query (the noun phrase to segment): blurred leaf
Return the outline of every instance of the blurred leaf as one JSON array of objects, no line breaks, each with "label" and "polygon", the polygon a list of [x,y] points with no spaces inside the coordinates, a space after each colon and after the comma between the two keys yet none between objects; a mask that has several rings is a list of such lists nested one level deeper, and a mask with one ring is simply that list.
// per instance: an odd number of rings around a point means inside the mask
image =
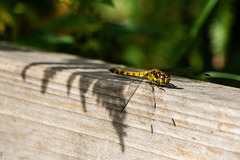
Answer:
[{"label": "blurred leaf", "polygon": [[106,22],[108,23],[104,23],[102,29],[102,35],[107,35],[111,36],[112,35],[121,36],[127,34],[131,34],[138,33],[143,34],[149,36],[153,38],[157,38],[158,36],[159,35],[155,34],[147,29],[135,23],[127,23],[123,25],[115,24],[116,23],[112,23]]},{"label": "blurred leaf", "polygon": [[205,72],[203,73],[210,76],[204,76],[198,77],[202,79],[215,78],[222,78],[231,80],[240,81],[240,76],[235,74],[226,73],[222,72],[208,71],[209,72]]},{"label": "blurred leaf", "polygon": [[[240,76],[235,74],[226,73],[222,72],[209,71],[207,72],[206,72],[202,75],[198,76],[198,80],[199,79],[212,82],[212,83],[216,83],[230,86],[235,87],[236,87],[240,88]],[[209,76],[204,76],[207,75]]]},{"label": "blurred leaf", "polygon": [[209,33],[211,48],[213,56],[212,63],[213,68],[217,70],[218,70],[222,69],[225,65],[226,59],[226,54],[229,41],[231,34],[232,27],[233,23],[233,19],[234,15],[233,10],[233,0],[230,0],[226,1],[221,1],[221,3],[219,3],[219,7],[216,10],[216,12],[213,17],[209,29]]},{"label": "blurred leaf", "polygon": [[48,35],[42,36],[42,41],[44,41],[50,44],[50,45],[63,44],[73,44],[74,42],[74,38],[72,36],[66,35],[57,36],[49,34]]},{"label": "blurred leaf", "polygon": [[210,0],[208,1],[207,1],[201,13],[197,18],[190,29],[189,33],[187,37],[183,43],[180,48],[177,52],[179,53],[177,54],[176,55],[176,56],[171,62],[170,66],[173,66],[185,55],[192,45],[194,41],[197,37],[200,31],[200,30],[207,20],[210,14],[213,10],[219,0]]},{"label": "blurred leaf", "polygon": [[189,35],[191,41],[193,41],[193,39],[195,39],[199,32],[199,31],[208,18],[210,14],[213,10],[216,5],[219,1],[220,0],[208,0],[203,10],[199,16],[194,23],[190,30]]},{"label": "blurred leaf", "polygon": [[76,16],[71,14],[72,15],[68,15],[57,19],[55,19],[49,23],[50,24],[43,29],[46,30],[47,30],[52,32],[58,30],[60,30],[66,28],[72,28],[79,24],[79,17]]},{"label": "blurred leaf", "polygon": [[209,34],[211,39],[212,49],[214,54],[218,53],[222,53],[226,51],[227,43],[229,39],[230,35],[230,31],[233,23],[233,17],[232,0],[227,0],[229,1],[221,1],[222,3],[217,9],[216,13],[214,16],[214,17],[211,22],[210,27]]},{"label": "blurred leaf", "polygon": [[43,47],[44,49],[44,46],[50,45],[67,44],[73,44],[74,42],[74,38],[72,36],[66,35],[60,35],[62,36],[54,35],[46,32],[44,33],[40,32],[37,34],[35,34],[30,37],[27,39],[23,41],[19,41],[18,44],[27,45],[29,46],[30,45],[38,47]]},{"label": "blurred leaf", "polygon": [[101,3],[114,7],[114,5],[112,1],[113,0],[96,0],[97,2],[101,2]]},{"label": "blurred leaf", "polygon": [[141,64],[144,60],[144,55],[141,50],[137,47],[131,46],[129,46],[126,50],[122,56],[122,59],[126,61],[126,62],[130,64],[134,64],[134,66],[136,66],[140,67]]}]

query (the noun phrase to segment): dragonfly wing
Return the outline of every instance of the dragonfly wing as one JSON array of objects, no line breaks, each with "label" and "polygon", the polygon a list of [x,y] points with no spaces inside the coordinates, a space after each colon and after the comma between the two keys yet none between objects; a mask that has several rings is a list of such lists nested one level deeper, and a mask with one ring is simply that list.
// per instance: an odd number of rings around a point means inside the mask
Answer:
[{"label": "dragonfly wing", "polygon": [[[125,100],[126,100],[123,107],[121,111],[125,111],[124,110],[132,98],[139,86],[142,82],[144,78],[143,78],[136,83],[131,83],[128,89]],[[152,96],[153,102],[152,106],[149,107],[149,111],[151,118],[150,116],[151,122],[151,133],[153,133],[153,124],[152,126],[154,119],[154,118],[156,107],[155,91],[154,86],[156,85],[151,83],[150,84],[152,92]]]},{"label": "dragonfly wing", "polygon": [[125,102],[123,107],[121,111],[122,113],[132,98],[139,86],[143,80],[143,78],[140,79],[142,80],[140,80],[136,83],[132,83],[130,84],[125,98]]}]

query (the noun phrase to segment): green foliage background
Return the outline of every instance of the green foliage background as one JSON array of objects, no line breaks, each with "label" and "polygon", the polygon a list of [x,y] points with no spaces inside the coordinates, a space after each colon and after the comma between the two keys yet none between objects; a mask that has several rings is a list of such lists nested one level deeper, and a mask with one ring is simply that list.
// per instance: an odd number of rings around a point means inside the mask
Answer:
[{"label": "green foliage background", "polygon": [[0,0],[0,40],[6,41],[21,45],[29,46],[79,55],[79,56],[105,60],[110,62],[124,64],[135,67],[146,69],[150,69],[154,68],[163,69],[182,68],[191,67],[191,72],[204,73],[211,76],[203,76],[201,77],[219,83],[240,87],[240,62],[240,45],[238,45],[240,38],[240,9],[240,2],[236,0],[200,0],[196,1],[186,0],[140,0],[136,1],[126,0],[46,0],[39,1],[23,0]]}]

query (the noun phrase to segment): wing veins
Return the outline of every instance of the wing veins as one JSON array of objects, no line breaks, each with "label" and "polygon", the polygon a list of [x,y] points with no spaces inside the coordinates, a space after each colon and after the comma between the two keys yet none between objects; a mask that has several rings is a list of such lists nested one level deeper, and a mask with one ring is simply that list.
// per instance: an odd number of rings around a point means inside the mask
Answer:
[{"label": "wing veins", "polygon": [[[127,100],[124,105],[121,111],[122,113],[132,98],[135,93],[142,82],[143,82],[144,78],[142,77],[140,81],[139,79],[139,83],[138,81],[137,85],[134,90],[130,95],[129,93],[130,97],[128,98],[127,99]],[[128,93],[127,94],[128,96]]]}]

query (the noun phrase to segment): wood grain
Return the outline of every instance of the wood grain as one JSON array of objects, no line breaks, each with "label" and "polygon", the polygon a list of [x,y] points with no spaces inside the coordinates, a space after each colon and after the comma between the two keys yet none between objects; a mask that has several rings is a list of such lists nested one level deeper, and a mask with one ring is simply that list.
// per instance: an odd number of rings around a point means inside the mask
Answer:
[{"label": "wood grain", "polygon": [[[240,159],[240,93],[239,89],[173,76],[171,83],[177,86],[177,88],[164,88],[164,91],[155,87],[154,98],[151,86],[145,82],[141,84],[123,112],[120,111],[128,97],[128,92],[137,85],[138,79],[109,73],[108,68],[114,67],[119,68],[124,66],[109,64],[101,61],[85,59],[65,54],[53,53],[3,44],[0,44],[0,143],[0,159],[67,159],[71,160],[80,159],[96,159],[100,160],[125,159],[201,159]],[[155,113],[153,108],[155,98],[157,107]],[[153,135],[151,131],[151,124],[153,128]],[[176,126],[172,125],[174,119]]]}]

